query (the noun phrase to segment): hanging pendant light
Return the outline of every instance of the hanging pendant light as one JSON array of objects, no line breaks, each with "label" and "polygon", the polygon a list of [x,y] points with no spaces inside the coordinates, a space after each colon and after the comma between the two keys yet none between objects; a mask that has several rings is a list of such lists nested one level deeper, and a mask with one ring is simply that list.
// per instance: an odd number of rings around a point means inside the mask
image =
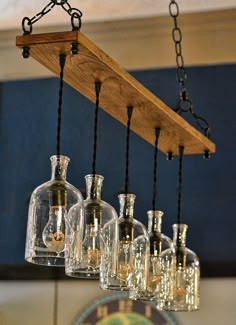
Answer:
[{"label": "hanging pendant light", "polygon": [[200,268],[198,256],[186,247],[186,234],[188,226],[181,223],[182,193],[182,164],[184,148],[182,145],[179,149],[179,179],[178,202],[178,223],[173,225],[174,234],[173,243],[173,247],[164,251],[161,255],[162,270],[161,271],[161,288],[157,308],[161,310],[176,311],[193,311],[199,309],[199,298],[200,276]]},{"label": "hanging pendant light", "polygon": [[161,268],[160,255],[162,251],[171,247],[172,243],[170,238],[161,233],[161,227],[163,212],[156,209],[157,187],[156,185],[157,181],[157,167],[158,141],[160,133],[160,129],[156,127],[155,132],[155,140],[154,159],[153,182],[153,191],[152,206],[152,210],[147,212],[148,216],[148,232],[149,240],[150,244],[148,252],[148,267],[146,283],[146,287],[143,287],[138,281],[134,281],[130,291],[129,298],[137,300],[147,300],[145,301],[157,300],[159,295],[161,274]]},{"label": "hanging pendant light", "polygon": [[79,278],[98,279],[99,277],[99,270],[103,251],[101,241],[101,232],[105,224],[117,219],[117,215],[115,210],[112,206],[101,199],[101,193],[103,180],[103,176],[96,174],[97,139],[98,111],[99,113],[99,98],[101,86],[101,81],[95,81],[96,105],[94,127],[94,144],[93,153],[92,174],[85,176],[86,182],[86,188],[87,196],[84,202],[84,216],[83,223],[80,215],[82,208],[80,202],[73,207],[72,207],[69,213],[69,219],[71,221],[80,219],[80,226],[78,232],[74,231],[72,236],[70,236],[71,240],[68,251],[68,255],[66,261],[66,267],[65,271],[68,276]]},{"label": "hanging pendant light", "polygon": [[61,155],[61,121],[62,105],[63,83],[63,75],[66,57],[63,53],[59,57],[61,73],[60,71],[60,85],[59,94],[58,115],[57,138],[57,155],[51,156],[51,165],[52,169],[51,180],[37,187],[32,193],[29,205],[28,220],[26,242],[25,257],[26,261],[36,264],[52,266],[64,266],[66,232],[66,227],[65,222],[69,208],[77,202],[84,202],[80,191],[66,181],[67,166],[70,160],[68,157]]},{"label": "hanging pendant light", "polygon": [[107,290],[127,291],[132,286],[134,281],[138,281],[140,286],[145,286],[145,282],[147,269],[147,254],[149,243],[146,228],[134,218],[134,207],[135,195],[128,192],[129,170],[129,149],[130,127],[133,107],[128,107],[127,110],[128,119],[127,126],[126,153],[126,165],[125,188],[125,193],[119,195],[120,211],[119,219],[106,224],[102,232],[102,242],[104,246],[100,271],[100,288]]}]

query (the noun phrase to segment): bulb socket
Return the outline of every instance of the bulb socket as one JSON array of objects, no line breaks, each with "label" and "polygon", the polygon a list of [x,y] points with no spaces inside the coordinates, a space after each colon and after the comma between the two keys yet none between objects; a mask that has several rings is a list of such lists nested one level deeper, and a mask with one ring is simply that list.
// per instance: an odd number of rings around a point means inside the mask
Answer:
[{"label": "bulb socket", "polygon": [[51,207],[55,206],[66,207],[67,205],[67,192],[65,188],[63,187],[62,189],[62,186],[58,187],[55,186],[54,188],[53,186],[49,192],[49,202]]},{"label": "bulb socket", "polygon": [[99,204],[95,203],[97,202],[93,202],[89,204],[88,204],[85,209],[84,214],[85,212],[85,220],[86,224],[93,225],[101,225],[102,221],[102,209]]}]

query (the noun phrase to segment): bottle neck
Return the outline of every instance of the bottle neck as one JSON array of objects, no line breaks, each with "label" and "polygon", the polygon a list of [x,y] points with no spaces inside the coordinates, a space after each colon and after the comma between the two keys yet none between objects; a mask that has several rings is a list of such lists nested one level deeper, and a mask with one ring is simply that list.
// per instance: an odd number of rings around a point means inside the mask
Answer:
[{"label": "bottle neck", "polygon": [[100,175],[94,174],[96,175],[91,174],[86,176],[85,175],[86,185],[86,192],[87,196],[86,199],[101,199],[101,194],[104,177]]},{"label": "bottle neck", "polygon": [[66,180],[67,168],[68,164],[70,160],[68,157],[60,155],[60,156],[55,155],[50,158],[51,162],[51,180]]},{"label": "bottle neck", "polygon": [[173,227],[174,234],[173,241],[174,246],[179,247],[185,247],[186,245],[186,235],[188,227],[188,225],[184,224],[174,224]]},{"label": "bottle neck", "polygon": [[123,217],[129,219],[133,219],[134,212],[134,208],[135,196],[134,194],[127,193],[129,194],[121,194],[117,197],[119,197],[120,209],[120,217]]},{"label": "bottle neck", "polygon": [[148,216],[148,232],[151,233],[161,233],[161,228],[163,212],[158,210],[151,210],[147,212]]}]

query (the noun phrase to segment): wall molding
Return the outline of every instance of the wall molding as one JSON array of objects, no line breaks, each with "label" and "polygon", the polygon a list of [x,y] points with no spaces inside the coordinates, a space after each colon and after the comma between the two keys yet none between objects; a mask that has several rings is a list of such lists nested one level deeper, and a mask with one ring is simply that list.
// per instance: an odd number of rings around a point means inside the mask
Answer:
[{"label": "wall molding", "polygon": [[[82,28],[83,33],[87,36],[123,67],[130,70],[141,69],[162,68],[175,66],[175,58],[174,49],[171,37],[172,22],[170,17],[163,16],[143,19],[135,19],[97,23],[85,23]],[[230,10],[185,14],[180,17],[180,24],[183,31],[183,51],[186,65],[230,64],[236,62],[236,9]],[[20,51],[15,46],[15,36],[21,34],[20,30],[0,31],[0,49],[1,53],[0,68],[0,80],[9,80],[29,78],[39,78],[52,76],[52,74],[32,59],[24,60],[21,56]],[[57,26],[48,28],[39,28],[35,26],[34,33],[68,30],[68,26]]]}]

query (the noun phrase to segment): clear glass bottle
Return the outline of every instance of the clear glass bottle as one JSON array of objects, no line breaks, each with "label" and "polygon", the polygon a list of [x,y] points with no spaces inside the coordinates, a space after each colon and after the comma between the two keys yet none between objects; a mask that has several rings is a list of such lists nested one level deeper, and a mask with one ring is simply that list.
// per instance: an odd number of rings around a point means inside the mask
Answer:
[{"label": "clear glass bottle", "polygon": [[145,301],[157,300],[159,293],[160,288],[161,270],[160,254],[165,250],[171,248],[172,242],[170,238],[161,233],[161,226],[162,222],[163,212],[158,210],[151,210],[147,212],[148,216],[148,233],[150,244],[148,255],[148,270],[147,274],[146,287],[144,291],[138,286],[133,286],[130,291],[129,298],[137,300],[147,300]]},{"label": "clear glass bottle", "polygon": [[118,219],[106,224],[102,232],[102,244],[105,248],[102,257],[100,272],[100,287],[105,290],[110,290],[127,291],[131,286],[135,285],[146,286],[145,282],[147,269],[147,254],[149,247],[148,233],[144,225],[133,218],[133,214],[135,195],[133,194],[119,194],[120,210],[120,215]]},{"label": "clear glass bottle", "polygon": [[186,247],[186,234],[188,226],[185,224],[174,224],[173,227],[174,234],[173,243],[174,244],[172,248],[165,251],[161,254],[161,261],[162,265],[161,276],[161,288],[157,308],[161,310],[176,311],[193,311],[199,309],[200,293],[200,267],[199,260],[196,254],[187,248]]},{"label": "clear glass bottle", "polygon": [[65,243],[66,235],[66,228],[65,221],[67,217],[67,213],[71,206],[78,202],[82,204],[83,200],[82,195],[78,189],[66,181],[66,177],[67,167],[70,159],[68,157],[60,155],[60,156],[55,155],[50,158],[52,171],[51,176],[51,180],[41,185],[34,190],[31,196],[29,206],[26,242],[25,257],[26,261],[36,264],[51,266],[65,266],[65,253],[66,247]]},{"label": "clear glass bottle", "polygon": [[[117,220],[117,214],[114,208],[109,204],[101,200],[101,193],[103,181],[104,180],[103,176],[95,174],[85,176],[87,196],[84,202],[84,221],[82,226],[78,232],[72,239],[72,243],[68,251],[68,255],[66,259],[66,274],[73,277],[80,278],[99,279],[99,270],[101,261],[101,257],[103,253],[101,245],[101,241],[100,234],[102,229],[106,223]],[[81,207],[79,203],[71,208],[68,217],[72,220],[76,219],[80,213]]]}]

